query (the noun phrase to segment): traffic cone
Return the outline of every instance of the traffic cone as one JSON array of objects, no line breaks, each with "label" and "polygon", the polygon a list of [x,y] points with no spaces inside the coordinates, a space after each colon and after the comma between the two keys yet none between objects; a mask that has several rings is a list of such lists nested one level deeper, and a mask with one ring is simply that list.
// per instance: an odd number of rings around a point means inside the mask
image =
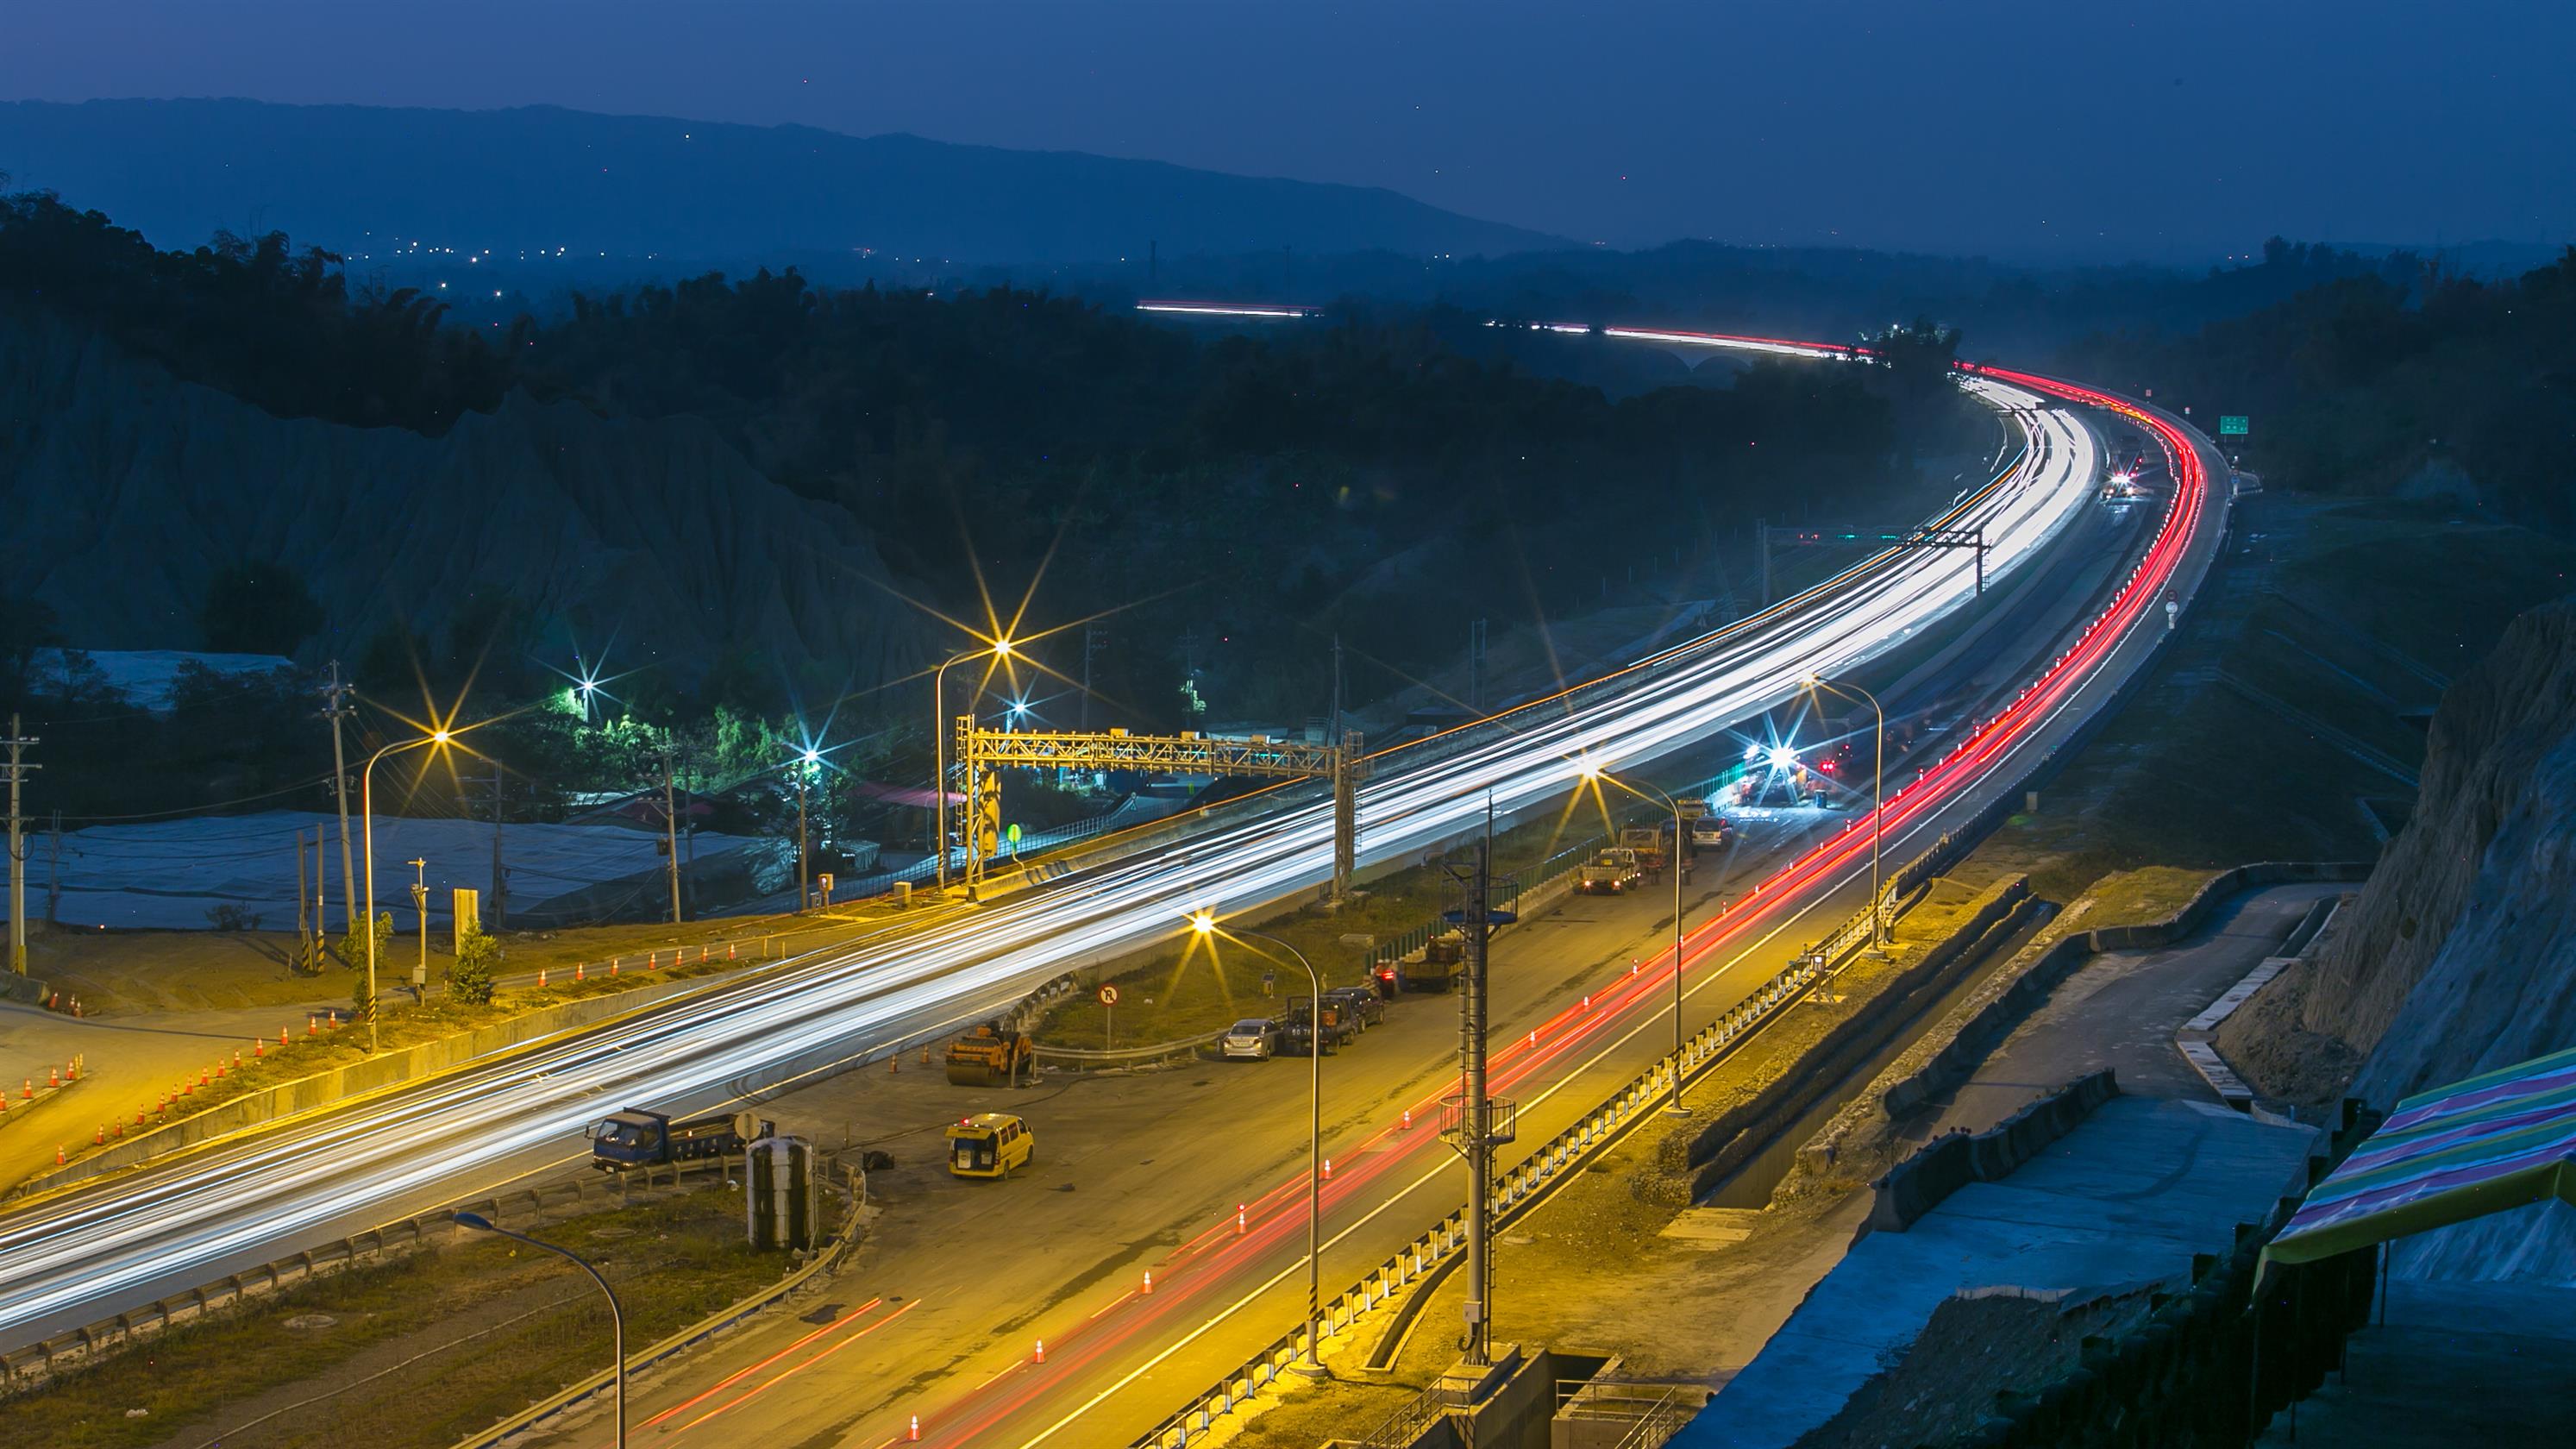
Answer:
[{"label": "traffic cone", "polygon": [[22,1100],[32,1100],[32,1077],[24,1080],[22,1088]]},{"label": "traffic cone", "polygon": [[728,946],[727,960],[730,961],[737,958],[737,943],[729,941]]},{"label": "traffic cone", "polygon": [[212,1075],[215,1080],[222,1080],[226,1073],[226,1066],[219,1061],[212,1069]]},{"label": "traffic cone", "polygon": [[1401,1124],[1403,1130],[1409,1130],[1413,1123],[1412,1113],[1408,1107],[1402,1111]]},{"label": "traffic cone", "polygon": [[547,970],[541,965],[537,986],[541,989],[545,988],[547,984]]},{"label": "traffic cone", "polygon": [[1588,993],[1582,997],[1582,1009],[1587,1011],[1592,1008]]},{"label": "traffic cone", "polygon": [[1045,1360],[1045,1347],[1042,1339],[1037,1340],[1033,1361],[1038,1364],[1043,1364]]},{"label": "traffic cone", "polygon": [[307,1033],[308,1037],[315,1035],[318,1029],[318,1017],[313,1014],[308,1014],[308,1028]]},{"label": "traffic cone", "polygon": [[1321,1172],[1321,1179],[1328,1182],[1332,1175],[1332,1164],[1330,1158],[1325,1158],[1322,1163]]},{"label": "traffic cone", "polygon": [[576,980],[577,982],[586,980],[586,963],[577,963],[576,970]]},{"label": "traffic cone", "polygon": [[610,974],[612,978],[618,977],[620,973],[619,969],[620,965],[619,958],[612,958],[611,969]]},{"label": "traffic cone", "polygon": [[702,943],[700,955],[700,963],[703,964],[708,960],[709,956],[708,947]]},{"label": "traffic cone", "polygon": [[49,1068],[49,1088],[59,1088],[62,1083],[60,1068]]},{"label": "traffic cone", "polygon": [[103,1145],[106,1139],[106,1128],[103,1123],[98,1129],[94,1139],[94,1145]]},{"label": "traffic cone", "polygon": [[1150,1296],[1153,1291],[1153,1282],[1150,1270],[1143,1273],[1142,1286],[1140,1292],[1141,1296]]},{"label": "traffic cone", "polygon": [[920,1437],[920,1428],[918,1414],[911,1416],[908,1441],[918,1441]]},{"label": "traffic cone", "polygon": [[890,1074],[900,1073],[900,1051],[889,1054],[888,1061]]},{"label": "traffic cone", "polygon": [[66,1156],[64,1146],[58,1143],[57,1152],[57,1166],[66,1165]]},{"label": "traffic cone", "polygon": [[1235,1227],[1239,1237],[1247,1231],[1247,1222],[1246,1205],[1239,1203]]},{"label": "traffic cone", "polygon": [[138,1107],[136,1115],[135,1125],[138,1127],[145,1125],[146,1111],[145,1109]]},{"label": "traffic cone", "polygon": [[265,1051],[264,1037],[263,1039],[254,1039],[254,1059],[264,1059]]},{"label": "traffic cone", "polygon": [[209,1084],[209,1075],[207,1069],[201,1068],[200,1077],[198,1083],[199,1086],[205,1086]]},{"label": "traffic cone", "polygon": [[282,1050],[290,1044],[290,1032],[288,1028],[281,1028],[280,1035],[280,1045]]}]

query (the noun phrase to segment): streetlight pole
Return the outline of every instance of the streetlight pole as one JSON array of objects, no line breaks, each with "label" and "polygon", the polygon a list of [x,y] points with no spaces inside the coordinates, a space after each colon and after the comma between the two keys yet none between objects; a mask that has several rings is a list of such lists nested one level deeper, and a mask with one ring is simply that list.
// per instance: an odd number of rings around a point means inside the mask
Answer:
[{"label": "streetlight pole", "polygon": [[615,1443],[618,1449],[625,1449],[627,1438],[625,1390],[626,1370],[622,1310],[615,1293],[599,1270],[586,1260],[561,1246],[497,1226],[479,1214],[459,1211],[453,1214],[453,1221],[467,1229],[494,1233],[557,1254],[578,1266],[592,1278],[607,1299],[612,1317],[614,1363]]},{"label": "streetlight pole", "polygon": [[371,755],[362,770],[362,813],[365,909],[361,924],[365,940],[369,992],[366,1013],[369,1028],[370,1056],[378,1050],[376,911],[375,907],[372,842],[372,771],[377,762],[389,754],[423,746],[443,746],[451,736],[443,727],[427,736],[393,743],[380,748]]},{"label": "streetlight pole", "polygon": [[807,829],[807,776],[817,756],[810,748],[799,762],[797,772],[798,842],[799,915],[807,909],[810,896],[809,880],[810,862]]},{"label": "streetlight pole", "polygon": [[[1227,931],[1228,936],[1262,940],[1288,953],[1310,978],[1310,1152],[1308,1206],[1308,1291],[1305,1322],[1307,1350],[1306,1363],[1291,1367],[1306,1375],[1323,1376],[1317,1333],[1320,1298],[1320,1059],[1323,1034],[1320,977],[1301,951],[1276,936],[1256,931]],[[1204,913],[1192,917],[1192,927],[1204,937],[1217,929],[1213,917]]]},{"label": "streetlight pole", "polygon": [[1817,676],[1809,676],[1811,687],[1851,697],[1856,694],[1872,706],[1875,718],[1875,754],[1873,772],[1873,811],[1871,845],[1872,882],[1871,903],[1873,951],[1884,954],[1887,944],[1881,871],[1881,847],[1883,834],[1884,708],[1873,694],[1858,685],[1837,685]]},{"label": "streetlight pole", "polygon": [[944,707],[944,673],[953,664],[988,655],[1008,659],[1014,646],[1008,639],[995,640],[987,647],[958,653],[943,661],[934,671],[934,698],[933,721],[934,765],[933,793],[934,815],[933,846],[937,858],[936,875],[937,890],[943,894],[947,888],[949,851],[946,827],[947,764],[945,742],[948,727]]},{"label": "streetlight pole", "polygon": [[1688,1116],[1690,1111],[1681,1101],[1681,1063],[1684,1049],[1683,1022],[1684,999],[1682,975],[1684,936],[1681,854],[1686,844],[1684,815],[1676,798],[1653,784],[1635,785],[1586,762],[1581,768],[1587,779],[1606,780],[1640,798],[1663,803],[1672,815],[1674,836],[1667,863],[1673,882],[1673,1053],[1674,1067],[1671,1099],[1664,1111],[1670,1116]]}]

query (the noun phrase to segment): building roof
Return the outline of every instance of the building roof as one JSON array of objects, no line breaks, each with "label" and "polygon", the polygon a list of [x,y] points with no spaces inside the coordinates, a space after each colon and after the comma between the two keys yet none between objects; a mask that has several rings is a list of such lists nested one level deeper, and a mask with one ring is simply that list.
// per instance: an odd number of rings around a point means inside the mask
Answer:
[{"label": "building roof", "polygon": [[2271,1261],[2304,1262],[2550,1198],[2576,1202],[2576,1048],[2518,1064],[2404,1099],[2384,1124],[2314,1189],[2265,1254]]}]

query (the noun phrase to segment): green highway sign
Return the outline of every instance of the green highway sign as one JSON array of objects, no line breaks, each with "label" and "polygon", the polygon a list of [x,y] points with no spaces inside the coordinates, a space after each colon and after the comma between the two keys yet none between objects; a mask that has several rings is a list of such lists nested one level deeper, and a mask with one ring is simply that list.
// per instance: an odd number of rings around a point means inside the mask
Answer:
[{"label": "green highway sign", "polygon": [[2222,415],[2220,419],[2219,432],[2221,436],[2250,436],[2248,415]]}]

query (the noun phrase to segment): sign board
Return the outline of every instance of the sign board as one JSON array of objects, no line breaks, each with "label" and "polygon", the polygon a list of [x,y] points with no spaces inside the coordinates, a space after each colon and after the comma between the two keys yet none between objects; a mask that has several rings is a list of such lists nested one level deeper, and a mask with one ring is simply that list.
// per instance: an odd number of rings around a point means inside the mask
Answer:
[{"label": "sign board", "polygon": [[1119,991],[1114,985],[1104,984],[1098,988],[1098,998],[1103,1006],[1115,1006],[1119,998]]},{"label": "sign board", "polygon": [[1701,798],[1683,798],[1676,801],[1677,812],[1685,818],[1692,818],[1705,816],[1707,812],[1707,801]]},{"label": "sign board", "polygon": [[2250,432],[2248,415],[2222,415],[2219,424],[2219,435],[2224,436],[2249,436]]},{"label": "sign board", "polygon": [[453,927],[456,946],[460,948],[464,939],[480,930],[479,917],[479,891],[471,888],[456,888],[453,892]]}]

